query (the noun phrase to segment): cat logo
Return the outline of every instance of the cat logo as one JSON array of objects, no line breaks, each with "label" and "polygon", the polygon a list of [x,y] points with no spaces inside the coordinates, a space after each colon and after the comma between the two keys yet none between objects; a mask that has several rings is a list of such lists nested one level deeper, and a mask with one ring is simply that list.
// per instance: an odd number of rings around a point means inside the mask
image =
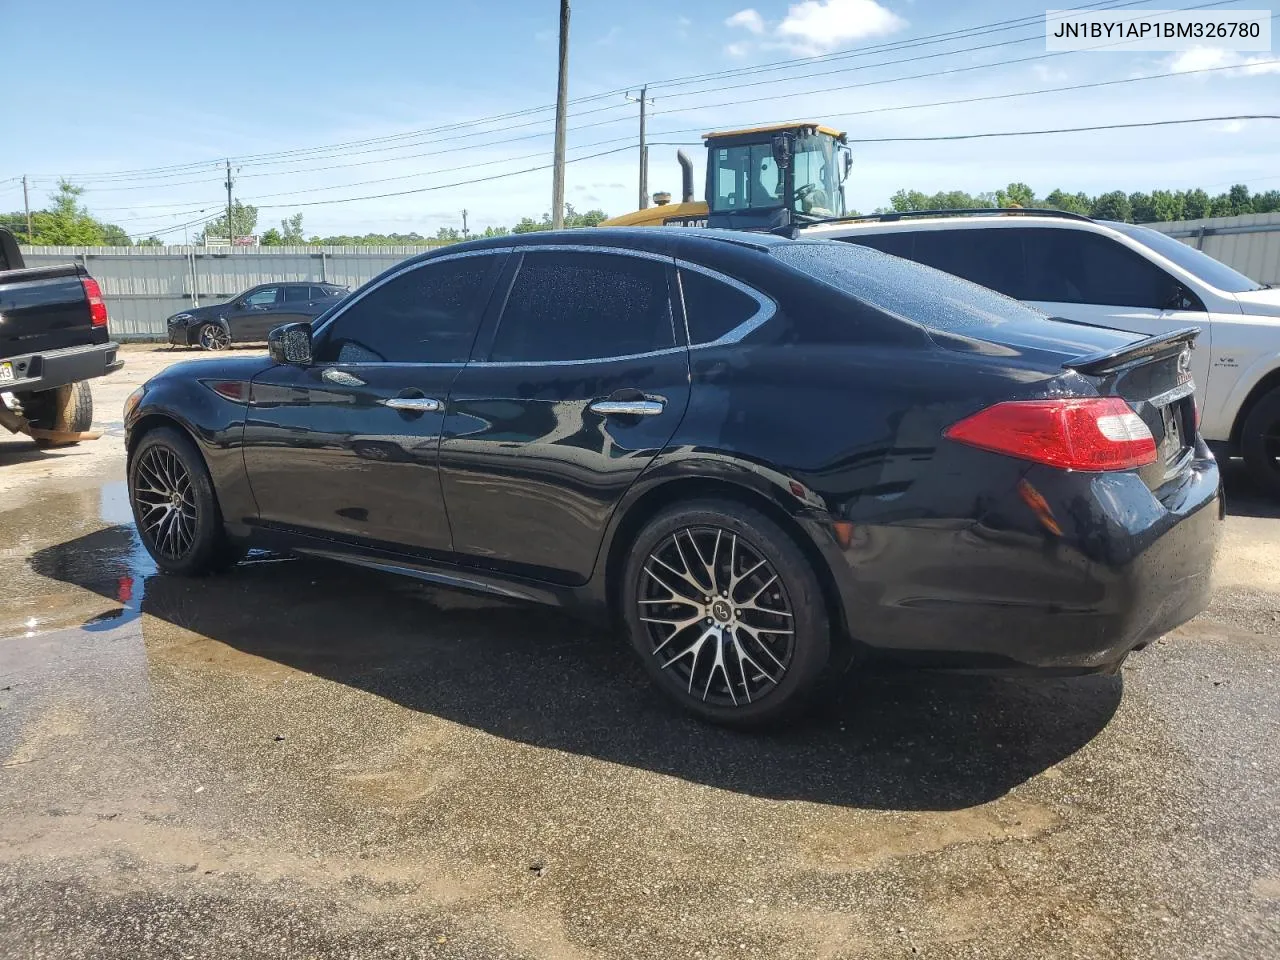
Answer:
[{"label": "cat logo", "polygon": [[706,217],[689,216],[685,217],[674,217],[663,220],[663,226],[690,227],[706,227],[708,222]]}]

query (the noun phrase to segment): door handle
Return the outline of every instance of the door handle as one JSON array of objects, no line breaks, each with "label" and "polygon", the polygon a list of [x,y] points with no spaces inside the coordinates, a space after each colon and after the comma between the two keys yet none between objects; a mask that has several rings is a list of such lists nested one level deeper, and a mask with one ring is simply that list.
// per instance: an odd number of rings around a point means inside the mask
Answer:
[{"label": "door handle", "polygon": [[646,399],[639,400],[598,400],[591,403],[588,408],[591,412],[604,416],[616,415],[635,416],[654,416],[662,413],[665,406],[665,401],[660,399]]},{"label": "door handle", "polygon": [[440,411],[443,407],[438,399],[423,397],[394,397],[381,399],[377,403],[398,411],[419,413]]}]

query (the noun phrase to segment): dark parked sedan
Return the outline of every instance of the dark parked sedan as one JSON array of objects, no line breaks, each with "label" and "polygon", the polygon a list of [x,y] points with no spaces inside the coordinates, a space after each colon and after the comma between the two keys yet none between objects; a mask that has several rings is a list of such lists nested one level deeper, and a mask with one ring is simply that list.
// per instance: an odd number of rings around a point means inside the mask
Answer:
[{"label": "dark parked sedan", "polygon": [[129,493],[142,540],[163,571],[202,575],[234,563],[251,544],[294,550],[503,596],[613,613],[658,687],[697,714],[716,721],[755,725],[795,709],[843,665],[893,657],[923,665],[1074,673],[1115,670],[1131,650],[1203,609],[1222,513],[1217,466],[1198,434],[1187,362],[1194,330],[1153,338],[1050,319],[988,289],[855,245],[716,231],[597,229],[475,241],[409,260],[366,285],[317,325],[293,324],[271,332],[270,355],[175,365],[140,388],[127,403]]},{"label": "dark parked sedan", "polygon": [[206,350],[222,350],[234,343],[265,341],[270,330],[285,323],[310,321],[338,302],[348,291],[346,287],[325,283],[279,282],[253,287],[225,303],[193,308],[167,318],[168,343],[184,346],[199,346]]}]

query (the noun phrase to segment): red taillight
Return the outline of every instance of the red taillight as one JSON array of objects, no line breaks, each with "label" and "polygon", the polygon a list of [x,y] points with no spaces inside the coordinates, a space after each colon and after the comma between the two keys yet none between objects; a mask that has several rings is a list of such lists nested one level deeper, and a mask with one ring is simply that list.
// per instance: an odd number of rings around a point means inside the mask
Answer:
[{"label": "red taillight", "polygon": [[82,284],[89,305],[91,325],[97,327],[105,326],[108,321],[107,309],[103,299],[100,287],[96,280],[90,277],[83,277]]},{"label": "red taillight", "polygon": [[1155,441],[1148,427],[1124,400],[1116,397],[1049,400],[1011,401],[997,404],[956,423],[943,432],[947,438],[976,447],[1069,470],[1094,471],[1123,470],[1155,462],[1157,454]]}]

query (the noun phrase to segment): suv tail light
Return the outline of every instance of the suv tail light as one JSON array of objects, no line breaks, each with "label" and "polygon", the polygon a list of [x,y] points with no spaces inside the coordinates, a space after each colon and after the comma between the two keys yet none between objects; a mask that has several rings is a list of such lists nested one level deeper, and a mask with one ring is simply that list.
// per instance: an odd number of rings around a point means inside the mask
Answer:
[{"label": "suv tail light", "polygon": [[97,281],[91,277],[82,277],[82,285],[89,303],[91,326],[96,327],[106,326],[108,320],[107,309],[103,299],[100,287]]},{"label": "suv tail light", "polygon": [[1003,402],[980,411],[946,429],[943,436],[968,445],[1064,469],[1087,471],[1124,470],[1152,463],[1158,458],[1156,444],[1150,429],[1123,399],[1116,397],[1099,397]]}]

